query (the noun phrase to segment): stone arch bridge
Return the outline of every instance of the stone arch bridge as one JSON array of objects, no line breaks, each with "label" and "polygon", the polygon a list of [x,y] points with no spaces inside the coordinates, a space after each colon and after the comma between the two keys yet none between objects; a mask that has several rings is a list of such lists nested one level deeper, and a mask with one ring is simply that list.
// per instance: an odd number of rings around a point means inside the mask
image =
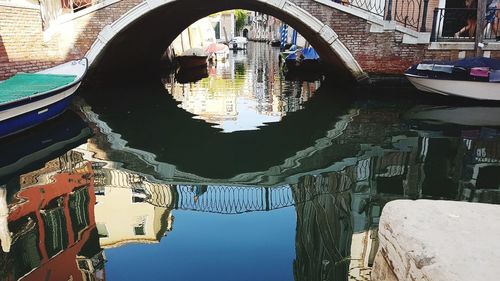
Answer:
[{"label": "stone arch bridge", "polygon": [[[424,59],[455,59],[472,52],[470,44],[448,46],[430,43],[430,27],[432,23],[432,11],[426,7],[423,11],[417,10],[420,21],[415,28],[405,27],[391,19],[387,4],[379,12],[367,4],[363,7],[336,3],[328,0],[215,0],[209,1],[187,0],[105,0],[71,13],[60,15],[54,15],[47,12],[47,7],[58,1],[43,0],[40,5],[14,2],[0,2],[0,80],[7,78],[20,71],[35,71],[64,61],[87,56],[94,70],[106,71],[117,73],[122,69],[148,70],[157,64],[163,51],[182,30],[198,19],[219,11],[238,8],[257,11],[271,15],[286,22],[296,29],[316,48],[323,60],[329,64],[334,72],[351,77],[359,81],[368,79],[370,74],[399,74],[411,64]],[[493,43],[489,45],[488,55],[500,57],[500,48]],[[386,2],[374,0],[362,0],[380,4]],[[430,0],[431,5],[437,6],[437,0]]]}]

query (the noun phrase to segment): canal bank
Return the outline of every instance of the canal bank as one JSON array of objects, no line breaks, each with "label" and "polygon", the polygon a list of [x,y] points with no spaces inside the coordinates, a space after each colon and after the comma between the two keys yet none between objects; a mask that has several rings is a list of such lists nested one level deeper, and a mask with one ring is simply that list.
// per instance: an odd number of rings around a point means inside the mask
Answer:
[{"label": "canal bank", "polygon": [[[373,281],[433,280],[496,280],[500,274],[500,270],[497,266],[500,260],[500,254],[498,244],[500,237],[500,206],[496,205],[460,202],[420,200],[413,201],[403,200],[397,200],[388,203],[384,208],[380,221],[378,234],[380,245],[375,259],[371,276]],[[462,253],[456,253],[458,248]]]}]

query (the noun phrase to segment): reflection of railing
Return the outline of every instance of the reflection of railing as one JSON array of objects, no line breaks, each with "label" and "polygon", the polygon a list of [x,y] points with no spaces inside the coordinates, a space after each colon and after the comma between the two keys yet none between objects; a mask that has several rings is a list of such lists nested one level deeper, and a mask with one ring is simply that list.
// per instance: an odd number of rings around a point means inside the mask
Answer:
[{"label": "reflection of railing", "polygon": [[[457,8],[436,8],[434,11],[433,23],[431,41],[435,42],[444,41],[474,41],[477,9]],[[496,40],[500,35],[500,33],[498,29],[500,25],[500,9],[488,9],[486,14],[487,22],[484,32],[484,40]]]},{"label": "reflection of railing", "polygon": [[204,186],[202,185],[190,186],[181,185],[176,188],[179,195],[177,209],[192,210],[215,213],[228,214],[235,214],[256,211],[264,211],[276,209],[294,205],[294,201],[291,192],[291,188],[288,186],[270,188],[260,187],[245,187],[223,186]]}]

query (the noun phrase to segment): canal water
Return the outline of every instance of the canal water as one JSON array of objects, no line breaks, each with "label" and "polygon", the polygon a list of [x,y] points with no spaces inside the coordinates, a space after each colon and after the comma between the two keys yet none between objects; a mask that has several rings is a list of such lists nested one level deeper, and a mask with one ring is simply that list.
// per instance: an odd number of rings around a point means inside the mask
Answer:
[{"label": "canal water", "polygon": [[0,237],[1,241],[0,280],[369,280],[370,269],[378,246],[377,227],[384,205],[391,200],[420,198],[500,203],[500,109],[485,105],[432,97],[409,88],[349,88],[321,75],[307,75],[291,81],[281,75],[278,66],[278,50],[263,43],[250,43],[248,50],[231,53],[228,60],[210,66],[205,70],[163,74],[141,82],[124,81],[111,85],[87,81],[70,110],[59,117],[31,130],[0,141]]}]

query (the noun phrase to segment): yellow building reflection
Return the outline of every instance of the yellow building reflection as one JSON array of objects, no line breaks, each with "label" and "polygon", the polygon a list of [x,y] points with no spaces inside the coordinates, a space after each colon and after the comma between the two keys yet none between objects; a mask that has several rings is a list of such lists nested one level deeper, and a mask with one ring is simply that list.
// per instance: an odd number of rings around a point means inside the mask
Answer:
[{"label": "yellow building reflection", "polygon": [[103,168],[96,168],[96,180],[95,184],[96,194],[95,218],[101,247],[106,248],[118,247],[130,243],[158,243],[160,239],[171,231],[173,226],[173,216],[171,212],[175,199],[175,188],[170,185],[153,183],[148,181],[143,177],[123,170]]}]

